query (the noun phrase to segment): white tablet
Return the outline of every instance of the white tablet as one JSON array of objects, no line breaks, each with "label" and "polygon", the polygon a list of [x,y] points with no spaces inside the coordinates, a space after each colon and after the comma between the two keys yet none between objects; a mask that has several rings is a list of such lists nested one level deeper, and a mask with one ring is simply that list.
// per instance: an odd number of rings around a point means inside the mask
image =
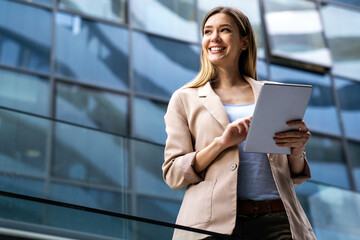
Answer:
[{"label": "white tablet", "polygon": [[247,136],[244,145],[244,152],[272,153],[289,154],[291,153],[290,147],[278,147],[273,139],[276,133],[294,129],[287,126],[286,122],[293,120],[299,120],[304,118],[305,111],[311,96],[312,89],[311,85],[288,84],[276,83],[264,83],[261,89],[255,108],[253,116]]}]

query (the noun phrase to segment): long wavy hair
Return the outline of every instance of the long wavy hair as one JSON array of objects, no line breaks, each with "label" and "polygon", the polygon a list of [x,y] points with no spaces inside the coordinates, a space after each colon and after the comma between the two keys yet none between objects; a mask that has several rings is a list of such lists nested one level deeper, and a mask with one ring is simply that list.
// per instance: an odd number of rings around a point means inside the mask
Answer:
[{"label": "long wavy hair", "polygon": [[[243,50],[239,58],[238,65],[239,70],[242,75],[248,76],[256,80],[257,80],[256,64],[257,58],[257,52],[253,28],[252,27],[249,20],[246,15],[239,10],[234,8],[220,6],[215,8],[208,12],[204,19],[202,23],[202,35],[204,35],[204,28],[205,24],[210,17],[216,14],[220,13],[224,13],[233,18],[238,28],[241,37],[247,37],[248,41],[248,46],[246,50]],[[204,54],[203,50],[202,48],[201,57],[201,68],[197,76],[193,80],[182,87],[183,88],[193,88],[200,87],[204,85],[209,81],[217,77],[217,70],[216,66],[211,63]]]}]

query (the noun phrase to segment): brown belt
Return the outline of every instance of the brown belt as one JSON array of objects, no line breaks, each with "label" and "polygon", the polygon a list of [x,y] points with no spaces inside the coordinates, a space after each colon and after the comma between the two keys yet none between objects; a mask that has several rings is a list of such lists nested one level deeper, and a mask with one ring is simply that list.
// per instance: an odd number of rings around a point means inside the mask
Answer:
[{"label": "brown belt", "polygon": [[250,200],[238,200],[238,214],[241,215],[250,215],[267,213],[274,212],[284,211],[285,209],[283,204],[281,200],[279,199],[275,199],[277,200],[254,201]]}]

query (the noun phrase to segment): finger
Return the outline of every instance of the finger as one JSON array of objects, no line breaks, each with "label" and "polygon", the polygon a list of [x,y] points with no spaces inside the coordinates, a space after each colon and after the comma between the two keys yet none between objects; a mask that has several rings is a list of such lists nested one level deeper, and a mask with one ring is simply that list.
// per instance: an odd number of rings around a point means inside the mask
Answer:
[{"label": "finger", "polygon": [[311,133],[307,131],[307,132],[298,131],[294,130],[296,131],[291,131],[276,133],[275,136],[277,138],[281,138],[296,137],[300,138],[302,137],[309,138],[311,137]]},{"label": "finger", "polygon": [[306,143],[308,140],[309,139],[304,137],[302,138],[274,138],[274,141],[277,143],[298,142]]},{"label": "finger", "polygon": [[300,148],[304,148],[305,146],[306,145],[298,142],[288,142],[286,143],[276,143],[277,146],[281,147],[285,147]]},{"label": "finger", "polygon": [[287,122],[287,125],[290,127],[299,127],[301,131],[305,131],[303,132],[309,131],[308,127],[307,126],[303,120],[293,120],[295,121],[291,121]]}]

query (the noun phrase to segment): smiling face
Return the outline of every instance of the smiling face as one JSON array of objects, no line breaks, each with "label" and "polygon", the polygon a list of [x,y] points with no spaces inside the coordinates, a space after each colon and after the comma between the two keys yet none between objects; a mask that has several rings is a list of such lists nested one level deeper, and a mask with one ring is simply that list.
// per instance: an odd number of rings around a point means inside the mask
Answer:
[{"label": "smiling face", "polygon": [[237,26],[233,18],[228,15],[224,13],[217,13],[209,18],[204,25],[203,34],[202,48],[204,56],[213,64],[218,67],[225,66],[237,66],[238,62],[241,52],[247,48],[246,39],[241,37]]}]

